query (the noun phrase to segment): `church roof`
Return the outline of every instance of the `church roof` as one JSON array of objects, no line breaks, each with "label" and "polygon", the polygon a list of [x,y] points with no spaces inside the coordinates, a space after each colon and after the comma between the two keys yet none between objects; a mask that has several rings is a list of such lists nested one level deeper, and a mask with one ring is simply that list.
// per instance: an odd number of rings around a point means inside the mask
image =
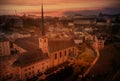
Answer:
[{"label": "church roof", "polygon": [[[48,39],[48,52],[51,53],[61,50],[63,50],[63,49],[71,47],[75,45],[74,40],[72,39],[60,39],[56,38],[58,39]],[[39,44],[38,37],[28,37],[30,38],[26,38],[18,39],[16,40],[15,43],[16,44],[24,49],[28,51],[32,51],[31,50],[33,51],[37,49],[39,49]]]},{"label": "church roof", "polygon": [[16,61],[14,62],[13,66],[15,66],[24,67],[35,63],[36,62],[42,61],[43,60],[48,59],[48,54],[43,54],[43,53],[40,49],[38,50],[37,50],[33,52],[31,51],[32,52],[27,52],[20,55]]},{"label": "church roof", "polygon": [[61,50],[71,47],[75,45],[74,40],[70,39],[64,39],[66,40],[62,39],[58,39],[54,40],[49,40],[48,43],[48,49],[49,53],[51,53]]},{"label": "church roof", "polygon": [[[17,39],[14,43],[21,47],[22,48],[28,51],[24,53],[19,56],[17,60],[14,64],[16,66],[25,67],[23,66],[31,65],[33,63],[41,61],[49,58],[48,55],[49,54],[43,54],[42,50],[39,48],[39,42],[38,37],[31,37],[27,38]],[[51,39],[48,39],[48,52],[51,53],[61,50],[71,47],[75,45],[74,40],[70,39],[64,39],[66,40],[62,39],[53,39],[55,40]]]},{"label": "church roof", "polygon": [[39,49],[39,42],[38,37],[30,37],[26,38],[23,38],[15,40],[15,42],[14,43],[26,50],[29,51],[33,50],[31,51],[38,49]]}]

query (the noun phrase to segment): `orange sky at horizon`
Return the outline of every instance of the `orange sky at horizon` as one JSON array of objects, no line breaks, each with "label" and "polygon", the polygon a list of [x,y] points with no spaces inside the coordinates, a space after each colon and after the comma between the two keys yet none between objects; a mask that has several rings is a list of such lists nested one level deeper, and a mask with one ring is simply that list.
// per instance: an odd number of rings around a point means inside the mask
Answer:
[{"label": "orange sky at horizon", "polygon": [[[44,0],[44,9],[45,15],[51,15],[49,16],[53,15],[55,16],[64,15],[64,12],[71,11],[89,10],[96,10],[104,8],[109,8],[107,7],[113,6],[118,3],[119,0],[51,0],[47,1],[49,0]],[[0,3],[0,8],[1,14],[15,14],[15,9],[17,12],[17,14],[24,13],[29,14],[33,14],[38,15],[41,10],[41,0],[1,0]]]}]

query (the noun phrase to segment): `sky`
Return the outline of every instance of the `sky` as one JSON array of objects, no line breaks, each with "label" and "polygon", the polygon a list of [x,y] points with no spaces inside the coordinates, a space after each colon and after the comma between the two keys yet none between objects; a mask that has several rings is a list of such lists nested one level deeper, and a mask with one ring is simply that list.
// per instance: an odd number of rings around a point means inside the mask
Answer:
[{"label": "sky", "polygon": [[[101,11],[101,12],[113,14],[116,13],[120,13],[119,4],[120,6],[120,1],[118,0],[43,0],[44,5],[44,9],[45,15],[50,16],[60,16],[64,15],[79,14],[95,14]],[[40,15],[41,7],[41,0],[0,0],[0,14],[22,14],[36,15]],[[16,13],[15,12],[16,10]]]}]

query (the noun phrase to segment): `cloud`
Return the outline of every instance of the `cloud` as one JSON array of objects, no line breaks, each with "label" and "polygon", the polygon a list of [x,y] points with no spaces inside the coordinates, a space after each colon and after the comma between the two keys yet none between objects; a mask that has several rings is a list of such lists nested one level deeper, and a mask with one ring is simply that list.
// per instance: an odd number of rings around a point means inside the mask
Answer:
[{"label": "cloud", "polygon": [[[44,12],[44,16],[63,16],[64,15],[63,12],[59,11],[46,11],[48,12]],[[30,15],[34,15],[41,16],[41,12],[39,11],[30,11],[26,12],[21,12],[18,14],[24,15],[22,14]],[[57,12],[57,13],[56,14],[56,12]]]},{"label": "cloud", "polygon": [[[27,5],[25,6],[29,5],[27,6],[33,6],[40,5],[41,1],[42,0],[0,0],[0,5],[25,5],[23,6]],[[82,0],[67,0],[69,1],[65,0],[53,0],[47,1],[49,0],[43,0],[44,4],[47,5],[52,5],[65,4],[74,3],[78,3]]]},{"label": "cloud", "polygon": [[21,6],[19,5],[23,6],[21,5],[25,6],[26,4],[26,6],[29,5],[27,6],[32,5],[40,5],[40,0],[1,0],[0,3],[0,5],[17,5]]}]

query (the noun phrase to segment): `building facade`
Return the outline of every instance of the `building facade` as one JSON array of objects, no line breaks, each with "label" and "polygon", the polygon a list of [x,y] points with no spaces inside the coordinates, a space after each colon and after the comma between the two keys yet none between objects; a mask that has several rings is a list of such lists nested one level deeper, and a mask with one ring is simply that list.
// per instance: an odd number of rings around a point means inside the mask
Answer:
[{"label": "building facade", "polygon": [[[70,39],[48,39],[47,37],[43,36],[42,36],[37,38],[40,40],[38,40],[34,38],[24,38],[24,40],[23,40],[17,39],[16,45],[18,45],[19,44],[19,47],[23,49],[24,47],[24,51],[25,50],[27,51],[23,53],[21,52],[19,53],[22,53],[18,58],[14,63],[14,68],[17,68],[17,72],[15,73],[18,73],[19,78],[24,80],[25,79],[30,78],[39,74],[39,73],[43,73],[47,70],[49,69],[57,66],[68,61],[71,58],[69,57],[75,55],[77,51],[75,45],[74,40]],[[34,46],[29,46],[29,48],[27,44],[31,44],[30,43]],[[38,45],[36,48],[35,44]],[[34,44],[31,43],[32,40]],[[25,42],[28,41],[27,43],[24,43]],[[22,50],[17,49],[20,51]],[[25,44],[23,45],[22,45],[23,43]],[[27,49],[30,48],[32,49]],[[19,40],[19,42],[17,41]],[[20,44],[18,43],[22,43]]]},{"label": "building facade", "polygon": [[10,42],[8,40],[4,38],[0,38],[0,56],[5,56],[10,55]]}]

